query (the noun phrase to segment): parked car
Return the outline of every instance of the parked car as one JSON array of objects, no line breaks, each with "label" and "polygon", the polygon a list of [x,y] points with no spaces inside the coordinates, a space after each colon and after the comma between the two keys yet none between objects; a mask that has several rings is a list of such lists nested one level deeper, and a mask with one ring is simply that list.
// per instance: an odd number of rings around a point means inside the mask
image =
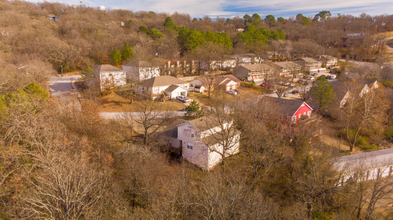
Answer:
[{"label": "parked car", "polygon": [[317,74],[317,72],[311,74],[312,76],[316,76]]},{"label": "parked car", "polygon": [[272,94],[277,92],[277,90],[270,90],[269,92]]},{"label": "parked car", "polygon": [[331,75],[331,79],[336,79],[336,76],[335,75]]},{"label": "parked car", "polygon": [[333,70],[330,70],[329,73],[333,73]]},{"label": "parked car", "polygon": [[289,86],[291,87],[295,87],[296,85],[292,83],[291,82]]},{"label": "parked car", "polygon": [[314,80],[316,78],[312,77],[309,77],[309,80]]},{"label": "parked car", "polygon": [[230,90],[226,92],[230,94],[233,95],[237,95],[237,94],[234,90]]},{"label": "parked car", "polygon": [[283,85],[285,83],[283,81],[279,81],[278,83],[279,85]]},{"label": "parked car", "polygon": [[264,83],[263,83],[259,86],[265,87],[270,86],[270,83],[266,82]]},{"label": "parked car", "polygon": [[319,76],[321,77],[325,77],[326,79],[326,76],[324,75]]},{"label": "parked car", "polygon": [[332,76],[328,75],[327,74],[326,79],[331,79],[331,77]]},{"label": "parked car", "polygon": [[303,76],[303,79],[308,79],[308,76]]},{"label": "parked car", "polygon": [[294,90],[290,93],[295,94],[299,93],[299,91],[298,90]]},{"label": "parked car", "polygon": [[232,90],[234,91],[238,94],[240,94],[240,91],[236,89]]},{"label": "parked car", "polygon": [[267,86],[268,89],[273,89],[275,87],[272,85]]},{"label": "parked car", "polygon": [[283,84],[286,86],[289,86],[290,84],[291,83],[287,82]]},{"label": "parked car", "polygon": [[189,99],[187,97],[183,96],[177,96],[176,99],[182,102],[185,102],[183,103],[189,102]]}]

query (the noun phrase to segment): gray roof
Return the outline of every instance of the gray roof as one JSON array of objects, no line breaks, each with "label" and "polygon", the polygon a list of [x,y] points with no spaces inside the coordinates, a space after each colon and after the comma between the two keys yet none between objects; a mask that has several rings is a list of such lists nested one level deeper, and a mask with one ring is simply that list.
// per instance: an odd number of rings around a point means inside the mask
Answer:
[{"label": "gray roof", "polygon": [[312,58],[301,58],[296,60],[297,61],[303,61],[307,63],[315,63],[320,62]]},{"label": "gray roof", "polygon": [[302,67],[300,65],[295,63],[295,62],[290,61],[287,61],[283,62],[276,62],[272,63],[280,67],[285,68],[294,68],[294,67],[298,68]]},{"label": "gray roof", "polygon": [[116,71],[123,72],[125,71],[121,69],[113,66],[112,65],[104,64],[102,65],[96,65],[91,68],[93,69],[94,73],[109,72],[114,72]]},{"label": "gray roof", "polygon": [[163,135],[168,137],[177,138],[178,138],[178,129],[177,129],[179,125],[185,122],[186,122],[186,120],[180,119],[176,119],[176,120],[163,129],[160,133],[157,133],[157,135]]},{"label": "gray roof", "polygon": [[263,64],[250,64],[248,65],[240,65],[240,67],[242,67],[248,70],[253,71],[268,70],[272,69],[271,68],[269,65]]},{"label": "gray roof", "polygon": [[142,80],[141,85],[148,87],[169,86],[167,85],[178,84],[185,84],[186,82],[171,76],[157,76],[159,77],[154,77],[143,81]]},{"label": "gray roof", "polygon": [[[213,115],[206,116],[189,121],[192,124],[202,132],[218,126],[220,125],[220,122],[219,122],[217,117],[213,114]],[[228,117],[227,121],[229,119]]]},{"label": "gray roof", "polygon": [[[224,141],[223,134],[220,132],[218,132],[203,138],[202,140],[206,145],[211,146],[221,142],[228,140],[230,138],[225,138],[225,140]],[[234,128],[233,129],[228,132],[230,132],[229,136],[232,137],[236,135],[241,134],[242,133],[238,130]],[[228,134],[224,134],[224,138],[226,135]],[[230,147],[229,145],[228,147]],[[233,139],[232,140],[233,142]]]},{"label": "gray roof", "polygon": [[359,169],[367,169],[381,167],[391,165],[393,164],[393,149],[386,149],[388,150],[383,150],[364,153],[336,158],[334,162],[335,166],[334,168],[338,171],[343,171],[350,172]]},{"label": "gray roof", "polygon": [[304,102],[307,105],[309,105],[302,100],[292,99],[282,99],[271,97],[263,97],[262,101],[269,101],[273,104],[271,105],[275,105],[276,111],[282,115],[284,115],[293,116],[296,112],[301,106]]},{"label": "gray roof", "polygon": [[164,90],[167,92],[172,92],[178,88],[180,87],[181,88],[180,86],[176,85],[172,85],[170,86],[166,89]]}]

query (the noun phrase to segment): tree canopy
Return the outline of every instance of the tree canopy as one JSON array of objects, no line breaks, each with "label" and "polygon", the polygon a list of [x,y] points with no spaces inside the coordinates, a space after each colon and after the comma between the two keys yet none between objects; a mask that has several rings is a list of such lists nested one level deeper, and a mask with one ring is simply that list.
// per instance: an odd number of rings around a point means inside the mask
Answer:
[{"label": "tree canopy", "polygon": [[249,45],[253,42],[257,41],[261,41],[265,43],[267,43],[272,40],[285,40],[285,34],[283,30],[281,29],[276,30],[278,31],[270,31],[266,29],[262,28],[256,28],[256,27],[252,25],[248,25],[243,33],[239,33],[238,36],[239,42],[245,43],[245,44]]}]

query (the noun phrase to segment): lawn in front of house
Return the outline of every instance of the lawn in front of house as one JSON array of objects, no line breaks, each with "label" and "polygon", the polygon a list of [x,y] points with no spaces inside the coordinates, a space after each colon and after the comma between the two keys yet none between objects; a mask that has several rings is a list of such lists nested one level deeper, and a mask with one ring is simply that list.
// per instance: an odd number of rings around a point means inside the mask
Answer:
[{"label": "lawn in front of house", "polygon": [[[138,99],[134,100],[132,104],[130,104],[130,100],[121,96],[114,92],[110,93],[102,96],[98,98],[100,104],[99,108],[100,112],[110,112],[137,111],[137,107],[138,103],[144,102]],[[177,111],[181,109],[186,107],[186,105],[176,100],[169,100],[165,102],[157,101],[156,101],[158,104],[158,108],[163,110],[162,111],[168,110],[169,111]]]}]

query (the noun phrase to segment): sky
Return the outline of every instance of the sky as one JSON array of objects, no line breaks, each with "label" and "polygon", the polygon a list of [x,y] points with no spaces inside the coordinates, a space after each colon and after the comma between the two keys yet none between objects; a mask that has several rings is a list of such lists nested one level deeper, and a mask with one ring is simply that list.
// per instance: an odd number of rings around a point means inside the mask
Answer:
[{"label": "sky", "polygon": [[[194,17],[200,18],[206,15],[213,18],[218,16],[228,18],[235,16],[243,17],[246,14],[252,14],[257,13],[262,17],[271,14],[277,17],[289,18],[291,16],[295,16],[300,13],[306,16],[313,16],[322,10],[326,10],[331,12],[334,17],[337,13],[344,14],[350,14],[356,16],[364,12],[370,15],[392,14],[393,10],[393,0],[327,0],[323,1],[319,0],[131,0],[82,0],[84,5],[94,7],[102,6],[113,9],[125,9],[135,11],[153,11],[157,13],[162,12],[173,13],[177,11],[179,13],[187,13]],[[79,5],[81,0],[46,0],[49,2],[57,2]],[[33,2],[40,2],[36,0],[27,0]]]}]

